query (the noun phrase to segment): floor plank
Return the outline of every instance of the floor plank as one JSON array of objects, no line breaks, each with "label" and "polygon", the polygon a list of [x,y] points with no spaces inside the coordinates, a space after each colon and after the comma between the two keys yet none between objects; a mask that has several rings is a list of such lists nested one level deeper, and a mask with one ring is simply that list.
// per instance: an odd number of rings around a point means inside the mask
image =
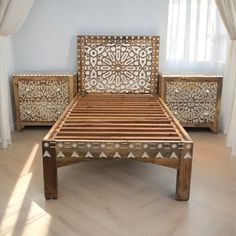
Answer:
[{"label": "floor plank", "polygon": [[8,148],[0,151],[0,235],[51,235],[116,236],[141,236],[145,235],[156,236],[196,236],[200,235],[215,236],[232,236],[236,234],[236,157],[231,157],[229,149],[225,147],[225,136],[221,134],[215,135],[206,130],[188,130],[194,142],[194,154],[191,195],[189,202],[178,202],[174,200],[175,182],[175,170],[155,165],[144,163],[121,161],[97,161],[64,167],[59,170],[59,200],[45,201],[43,194],[42,163],[40,142],[49,129],[45,128],[26,128],[21,132],[13,132],[13,144]]}]

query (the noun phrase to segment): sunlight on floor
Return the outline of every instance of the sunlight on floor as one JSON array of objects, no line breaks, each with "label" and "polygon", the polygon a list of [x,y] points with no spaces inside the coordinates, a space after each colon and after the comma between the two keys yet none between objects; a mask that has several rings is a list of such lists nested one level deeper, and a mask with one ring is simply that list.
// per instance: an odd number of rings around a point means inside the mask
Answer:
[{"label": "sunlight on floor", "polygon": [[39,144],[35,144],[21,172],[17,181],[14,189],[10,197],[5,210],[0,227],[0,235],[24,235],[30,227],[30,225],[36,221],[40,223],[34,226],[34,230],[38,230],[35,235],[47,235],[47,231],[48,227],[44,227],[43,232],[40,226],[42,222],[43,226],[50,225],[51,217],[37,204],[32,201],[25,196],[29,188],[32,178],[33,173],[31,172],[31,168],[35,158],[37,152],[39,148]]},{"label": "sunlight on floor", "polygon": [[39,144],[35,144],[29,156],[27,161],[26,162],[26,163],[23,168],[20,174],[20,177],[30,173],[31,171],[31,169],[34,159],[39,148]]}]

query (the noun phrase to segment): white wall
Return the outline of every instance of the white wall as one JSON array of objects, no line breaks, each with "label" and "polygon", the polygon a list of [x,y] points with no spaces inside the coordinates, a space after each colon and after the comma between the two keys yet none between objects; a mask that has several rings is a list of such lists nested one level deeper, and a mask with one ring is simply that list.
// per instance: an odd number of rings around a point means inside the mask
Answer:
[{"label": "white wall", "polygon": [[76,71],[76,34],[113,35],[161,35],[161,41],[160,66],[162,69],[165,55],[167,27],[168,9],[168,0],[35,0],[33,7],[24,25],[12,38],[12,43],[14,60],[15,72],[48,71],[56,71],[60,72],[67,71]]}]

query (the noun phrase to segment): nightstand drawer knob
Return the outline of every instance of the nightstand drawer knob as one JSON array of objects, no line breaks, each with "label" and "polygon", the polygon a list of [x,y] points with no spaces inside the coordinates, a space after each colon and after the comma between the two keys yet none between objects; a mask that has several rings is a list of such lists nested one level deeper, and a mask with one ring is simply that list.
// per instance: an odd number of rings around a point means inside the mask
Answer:
[{"label": "nightstand drawer knob", "polygon": [[32,112],[28,111],[27,110],[27,114],[30,114]]},{"label": "nightstand drawer knob", "polygon": [[208,89],[206,89],[206,93],[210,93],[210,90]]},{"label": "nightstand drawer knob", "polygon": [[57,88],[57,92],[60,92],[60,90],[61,89]]},{"label": "nightstand drawer knob", "polygon": [[26,91],[29,92],[31,90],[28,88],[26,88]]},{"label": "nightstand drawer knob", "polygon": [[179,113],[176,111],[172,112],[176,115]]},{"label": "nightstand drawer knob", "polygon": [[204,115],[207,116],[208,116],[208,112],[205,112]]},{"label": "nightstand drawer knob", "polygon": [[175,89],[175,93],[179,93],[179,90],[177,89]]}]

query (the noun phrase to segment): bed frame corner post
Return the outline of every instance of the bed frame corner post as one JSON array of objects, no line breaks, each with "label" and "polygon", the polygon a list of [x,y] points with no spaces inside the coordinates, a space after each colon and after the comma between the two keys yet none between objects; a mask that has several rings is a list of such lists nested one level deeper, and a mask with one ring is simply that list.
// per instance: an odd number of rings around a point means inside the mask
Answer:
[{"label": "bed frame corner post", "polygon": [[181,151],[181,155],[179,161],[179,166],[177,171],[176,190],[176,197],[175,195],[176,200],[183,201],[187,201],[189,200],[190,190],[191,179],[192,161],[192,144],[187,144],[187,149],[186,147]]},{"label": "bed frame corner post", "polygon": [[57,199],[57,172],[56,153],[55,142],[51,142],[43,141],[42,144],[43,166],[44,186],[45,199]]}]

